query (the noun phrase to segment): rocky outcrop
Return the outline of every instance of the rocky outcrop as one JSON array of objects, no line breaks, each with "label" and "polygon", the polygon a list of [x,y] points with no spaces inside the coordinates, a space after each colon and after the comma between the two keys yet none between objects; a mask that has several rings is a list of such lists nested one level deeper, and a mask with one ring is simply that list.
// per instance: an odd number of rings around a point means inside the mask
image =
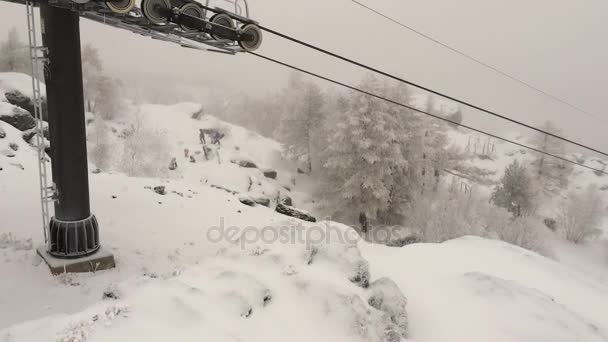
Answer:
[{"label": "rocky outcrop", "polygon": [[244,168],[257,168],[257,165],[252,161],[248,159],[232,159],[231,162],[232,163]]},{"label": "rocky outcrop", "polygon": [[[12,90],[5,93],[4,95],[7,100],[10,104],[14,105],[27,111],[34,117],[35,116],[34,103],[32,99],[24,94],[17,90]],[[43,97],[41,106],[42,112],[42,117],[44,121],[47,121],[48,113],[46,102]]]},{"label": "rocky outcrop", "polygon": [[272,179],[276,179],[278,174],[276,170],[268,169],[264,170],[262,170],[263,174],[266,178]]},{"label": "rocky outcrop", "polygon": [[276,208],[276,212],[280,213],[284,215],[296,218],[302,220],[310,222],[315,222],[317,221],[315,217],[314,217],[302,210],[297,209],[293,207],[285,205],[286,204],[279,203]]},{"label": "rocky outcrop", "polygon": [[[5,107],[10,106],[6,103],[0,107],[0,121],[3,121],[9,124],[22,131],[25,131],[33,128],[36,126],[36,122],[33,116],[27,111],[21,108],[13,106],[9,109]],[[4,111],[3,109],[8,109],[8,111]]]},{"label": "rocky outcrop", "polygon": [[154,192],[160,195],[166,195],[166,190],[165,186],[157,186],[153,188],[153,190]]},{"label": "rocky outcrop", "polygon": [[[387,329],[393,331],[388,336],[401,337],[406,338],[408,333],[408,319],[406,310],[407,300],[397,285],[390,278],[381,278],[371,283],[369,289],[371,293],[368,299],[368,304],[372,307],[386,314],[390,323]],[[396,341],[400,341],[400,339],[393,339]]]}]

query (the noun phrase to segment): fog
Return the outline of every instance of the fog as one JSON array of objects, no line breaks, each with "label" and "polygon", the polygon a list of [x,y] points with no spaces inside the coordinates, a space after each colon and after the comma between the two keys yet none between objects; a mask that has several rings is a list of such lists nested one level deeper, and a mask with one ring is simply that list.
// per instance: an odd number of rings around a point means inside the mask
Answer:
[{"label": "fog", "polygon": [[[518,0],[508,2],[480,0],[447,1],[431,0],[377,0],[365,2],[391,16],[590,112],[596,116],[580,113],[441,47],[373,14],[348,0],[316,0],[302,1],[250,0],[251,15],[266,26],[313,43],[407,79],[536,126],[549,118],[570,138],[608,150],[608,141],[605,137],[608,120],[606,92],[608,81],[608,2],[597,0],[581,2],[530,1]],[[177,100],[197,99],[243,92],[260,95],[280,88],[286,80],[287,70],[250,55],[229,56],[181,48],[176,45],[157,41],[83,19],[81,23],[82,41],[98,48],[109,72],[125,81],[129,95],[166,101],[173,97]],[[354,84],[364,75],[365,71],[272,36],[266,33],[260,53]],[[18,5],[0,2],[0,36],[13,26],[17,27],[25,40],[26,26],[25,7]],[[498,133],[518,128],[472,110],[464,110],[465,122]],[[166,100],[161,96],[166,89]],[[530,133],[519,128],[524,135]]]}]

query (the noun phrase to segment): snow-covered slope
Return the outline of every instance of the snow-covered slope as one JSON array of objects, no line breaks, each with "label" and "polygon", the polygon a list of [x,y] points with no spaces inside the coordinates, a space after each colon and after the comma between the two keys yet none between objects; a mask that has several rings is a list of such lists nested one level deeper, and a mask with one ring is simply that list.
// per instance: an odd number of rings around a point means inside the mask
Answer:
[{"label": "snow-covered slope", "polygon": [[[13,156],[0,156],[0,191],[2,195],[0,235],[0,273],[7,275],[0,284],[0,307],[13,309],[0,311],[0,341],[151,341],[173,339],[184,341],[207,340],[235,341],[255,339],[279,341],[288,336],[295,340],[358,341],[379,341],[405,332],[406,320],[400,327],[382,307],[374,308],[367,301],[379,291],[370,278],[368,264],[360,255],[356,245],[336,238],[335,243],[318,240],[314,247],[300,239],[319,227],[291,220],[263,206],[246,207],[232,194],[200,182],[188,183],[188,178],[168,179],[134,178],[119,174],[90,174],[92,206],[100,222],[102,243],[116,255],[117,269],[93,274],[68,274],[53,278],[32,248],[42,243],[37,193],[36,156],[34,149],[22,141],[20,132],[1,121],[0,126],[7,134],[0,142],[0,151],[16,140],[20,146]],[[167,195],[159,195],[149,188],[161,184],[166,187]],[[337,235],[352,230],[338,224]],[[220,237],[218,227],[223,227],[227,233]],[[241,229],[233,233],[227,231],[231,226]],[[270,237],[255,236],[261,232],[270,233]]]},{"label": "snow-covered slope", "polygon": [[394,249],[360,243],[363,255],[369,260],[377,275],[392,277],[408,296],[412,340],[420,341],[608,341],[608,320],[605,313],[608,302],[608,282],[593,275],[586,274],[534,253],[502,242],[473,237],[464,237],[440,244],[416,244]]},{"label": "snow-covered slope", "polygon": [[[608,273],[598,271],[604,262],[583,269],[575,256],[562,263],[498,241],[467,237],[438,244],[416,244],[396,249],[356,240],[353,229],[333,222],[308,223],[291,220],[262,205],[250,207],[238,202],[241,195],[274,199],[278,194],[290,196],[298,206],[311,199],[303,187],[312,180],[296,173],[294,165],[282,159],[280,144],[206,114],[199,119],[190,118],[201,106],[187,103],[170,106],[156,105],[131,106],[126,114],[108,125],[111,157],[120,164],[122,147],[127,143],[152,144],[151,140],[128,140],[132,127],[143,122],[159,143],[152,146],[163,149],[162,175],[148,178],[126,176],[120,165],[90,174],[92,209],[99,219],[102,244],[116,255],[117,268],[92,274],[66,274],[53,278],[33,249],[42,243],[36,151],[22,139],[22,132],[0,121],[0,127],[7,135],[0,139],[0,335],[0,341],[285,341],[401,341],[400,335],[409,329],[408,341],[608,341],[608,321],[605,316],[608,299]],[[497,143],[492,160],[472,156],[469,163],[487,171],[489,182],[479,186],[487,191],[514,157],[528,157],[511,146]],[[204,159],[199,140],[198,129],[216,129],[226,134],[220,146],[213,146],[209,160]],[[464,149],[474,137],[454,130],[449,137]],[[575,183],[599,179],[592,172],[580,172]],[[277,180],[263,174],[268,168],[278,172]],[[257,167],[239,167],[238,161],[252,161]],[[153,191],[154,186],[165,186],[165,196]],[[175,170],[167,169],[172,158],[178,163]],[[89,144],[94,149],[98,143],[93,133]],[[95,130],[95,120],[88,127]]]}]

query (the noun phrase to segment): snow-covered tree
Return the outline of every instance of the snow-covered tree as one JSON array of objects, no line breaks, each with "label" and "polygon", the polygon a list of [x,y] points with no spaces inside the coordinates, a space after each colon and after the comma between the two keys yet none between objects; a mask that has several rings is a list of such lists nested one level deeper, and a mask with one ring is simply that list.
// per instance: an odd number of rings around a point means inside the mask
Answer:
[{"label": "snow-covered tree", "polygon": [[596,186],[591,184],[588,188],[583,191],[570,193],[567,200],[561,206],[559,210],[558,221],[558,228],[564,232],[566,239],[574,243],[580,243],[597,236],[602,232],[598,229],[605,215],[604,202]]},{"label": "snow-covered tree", "polygon": [[122,106],[120,95],[121,82],[117,79],[108,76],[104,71],[103,64],[97,49],[87,43],[83,48],[82,55],[83,81],[83,85],[87,111],[97,114],[104,119],[109,120],[115,118],[120,111]]},{"label": "snow-covered tree", "polygon": [[[544,154],[539,154],[532,163],[532,169],[533,175],[543,190],[548,194],[553,193],[567,187],[572,168],[570,164],[566,162]],[[533,140],[533,145],[540,150],[562,157],[565,153],[565,147],[563,141],[543,133],[537,133]],[[540,129],[555,134],[560,134],[559,130],[548,120]]]},{"label": "snow-covered tree", "polygon": [[516,160],[505,168],[505,172],[499,183],[495,188],[490,199],[495,205],[506,209],[516,217],[524,216],[532,213],[535,208],[535,194],[532,180],[528,174],[527,170]]},{"label": "snow-covered tree", "polygon": [[313,170],[313,156],[319,148],[315,144],[319,137],[319,131],[323,118],[323,109],[325,101],[321,90],[314,82],[305,82],[301,78],[291,77],[287,88],[283,90],[280,97],[283,99],[282,114],[280,124],[275,133],[275,135],[278,139],[286,144],[288,154],[295,160],[306,162],[309,171]]},{"label": "snow-covered tree", "polygon": [[454,123],[449,123],[449,126],[455,129],[459,127],[460,126],[456,125],[462,123],[463,119],[462,109],[459,107],[454,113],[447,115],[447,119]]},{"label": "snow-covered tree", "polygon": [[122,109],[122,100],[120,96],[120,91],[122,84],[119,80],[103,75],[101,75],[95,79],[95,92],[93,112],[99,115],[106,120],[110,120],[116,117]]},{"label": "snow-covered tree", "polygon": [[100,59],[98,50],[89,44],[85,44],[82,49],[81,59],[82,59],[83,82],[84,94],[87,108],[87,111],[91,112],[93,111],[92,102],[97,95],[97,85],[98,79],[103,73],[103,65],[101,59]]},{"label": "snow-covered tree", "polygon": [[129,130],[125,132],[125,137],[121,159],[118,168],[129,176],[157,177],[164,176],[167,170],[166,166],[172,158],[168,150],[168,145],[166,136],[148,126],[138,110],[135,114],[134,121]]},{"label": "snow-covered tree", "polygon": [[31,64],[29,56],[29,49],[27,45],[20,41],[18,30],[13,26],[8,33],[7,40],[1,43],[0,48],[0,71],[9,72],[18,72],[31,74]]},{"label": "snow-covered tree", "polygon": [[[362,231],[366,232],[371,221],[376,219],[379,213],[388,210],[392,194],[397,185],[396,171],[407,167],[408,163],[402,152],[402,147],[406,138],[396,116],[391,114],[385,102],[360,93],[353,93],[350,98],[347,111],[336,114],[334,132],[328,137],[328,146],[325,152],[324,175],[326,195],[332,212],[351,220],[358,216]],[[360,87],[372,93],[381,94],[384,88],[382,84],[372,76],[367,76]]]}]

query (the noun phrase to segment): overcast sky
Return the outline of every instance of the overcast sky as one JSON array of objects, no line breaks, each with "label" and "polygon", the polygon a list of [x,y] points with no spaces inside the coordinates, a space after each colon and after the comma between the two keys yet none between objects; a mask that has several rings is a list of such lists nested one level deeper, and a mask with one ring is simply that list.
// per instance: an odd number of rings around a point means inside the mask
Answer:
[{"label": "overcast sky", "polygon": [[[410,80],[536,126],[548,119],[552,120],[571,138],[608,150],[608,88],[608,3],[604,0],[567,1],[543,0],[459,0],[360,0],[403,22],[591,112],[597,116],[581,114],[430,42],[365,10],[348,0],[250,0],[251,15],[266,26],[314,43]],[[156,41],[82,19],[81,30],[83,43],[91,43],[99,49],[107,67],[113,74],[138,80],[130,83],[144,91],[151,81],[170,90],[182,84],[199,85],[218,93],[241,90],[256,94],[281,87],[287,74],[282,67],[262,61],[251,55],[227,56],[186,49],[167,43]],[[280,59],[350,82],[357,82],[366,72],[266,34],[260,53]],[[15,25],[25,36],[26,20],[24,6],[0,2],[0,35]],[[466,122],[499,132],[515,129],[485,115],[465,110]]]}]

